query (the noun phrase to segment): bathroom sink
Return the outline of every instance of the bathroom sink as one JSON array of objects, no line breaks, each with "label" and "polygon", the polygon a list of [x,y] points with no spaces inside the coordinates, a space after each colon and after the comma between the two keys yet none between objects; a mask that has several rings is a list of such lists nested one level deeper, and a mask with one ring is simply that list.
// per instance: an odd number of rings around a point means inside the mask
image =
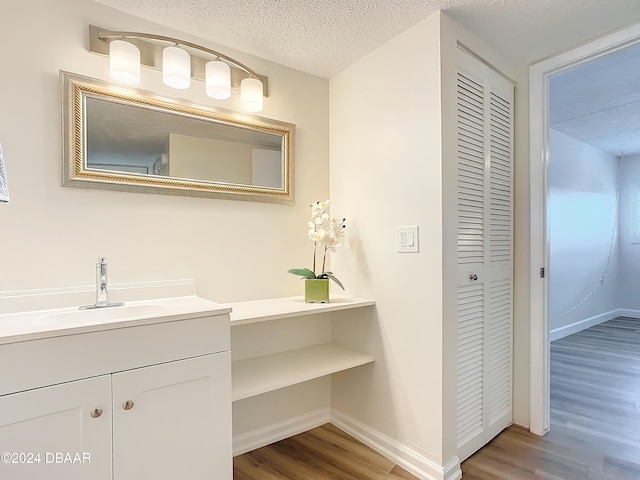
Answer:
[{"label": "bathroom sink", "polygon": [[125,320],[161,314],[165,310],[164,306],[156,304],[137,304],[126,305],[102,308],[86,309],[82,310],[78,309],[66,309],[62,311],[51,312],[35,317],[32,321],[33,325],[52,326],[60,326],[91,325]]},{"label": "bathroom sink", "polygon": [[[222,316],[227,317],[232,308],[195,296],[195,283],[186,281],[168,282],[159,282],[151,284],[134,284],[130,286],[114,288],[118,292],[111,302],[124,302],[123,305],[98,308],[85,308],[93,298],[91,288],[36,290],[7,296],[0,292],[0,365],[5,351],[3,345],[29,341],[37,341],[65,336],[111,331],[143,326],[168,324],[176,328],[182,321],[201,323],[208,325],[210,320]],[[0,379],[0,395],[6,379],[4,372]]]}]

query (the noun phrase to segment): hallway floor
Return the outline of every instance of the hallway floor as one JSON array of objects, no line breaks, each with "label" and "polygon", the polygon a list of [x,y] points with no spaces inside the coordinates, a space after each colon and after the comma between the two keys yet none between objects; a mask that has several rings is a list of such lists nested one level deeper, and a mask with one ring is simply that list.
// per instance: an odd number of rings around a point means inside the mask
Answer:
[{"label": "hallway floor", "polygon": [[640,320],[620,317],[553,342],[551,346],[551,431],[543,437],[537,437],[518,427],[510,427],[463,464],[464,480],[527,480],[532,479],[577,480],[640,480]]}]

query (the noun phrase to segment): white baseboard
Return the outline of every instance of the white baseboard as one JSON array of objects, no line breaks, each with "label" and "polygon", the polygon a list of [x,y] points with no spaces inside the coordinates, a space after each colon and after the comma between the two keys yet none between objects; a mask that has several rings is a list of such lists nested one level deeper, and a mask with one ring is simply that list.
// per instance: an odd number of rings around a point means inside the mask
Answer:
[{"label": "white baseboard", "polygon": [[640,311],[627,310],[621,309],[616,309],[579,321],[565,326],[550,330],[549,340],[552,342],[583,330],[620,316],[634,316],[621,313],[622,312],[637,312],[640,319]]},{"label": "white baseboard", "polygon": [[633,318],[640,319],[640,310],[624,309],[619,309],[618,312],[618,316]]},{"label": "white baseboard", "polygon": [[441,466],[436,462],[411,446],[391,438],[349,416],[331,408],[325,408],[279,422],[242,434],[233,437],[233,455],[236,456],[307,431],[327,423],[331,423],[422,480],[459,480],[463,478],[458,457],[452,458],[445,466]]},{"label": "white baseboard", "polygon": [[257,429],[233,437],[233,455],[236,456],[304,432],[330,422],[330,417],[331,413],[330,408],[323,408]]},{"label": "white baseboard", "polygon": [[410,446],[391,438],[351,417],[332,408],[331,413],[331,422],[336,426],[422,480],[460,480],[462,476],[459,459],[455,457],[444,466],[442,466]]}]

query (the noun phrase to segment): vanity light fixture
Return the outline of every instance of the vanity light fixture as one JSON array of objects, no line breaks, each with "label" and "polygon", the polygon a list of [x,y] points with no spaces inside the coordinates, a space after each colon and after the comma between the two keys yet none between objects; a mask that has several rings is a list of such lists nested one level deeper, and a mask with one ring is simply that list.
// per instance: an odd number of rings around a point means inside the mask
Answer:
[{"label": "vanity light fixture", "polygon": [[163,82],[170,87],[178,89],[186,89],[190,87],[191,71],[191,62],[189,54],[177,45],[164,48],[163,53]]},{"label": "vanity light fixture", "polygon": [[[206,94],[211,97],[217,99],[228,99],[231,95],[231,71],[229,65],[218,59],[218,60],[211,61],[206,64]],[[262,96],[262,91],[260,93]]]},{"label": "vanity light fixture", "polygon": [[250,112],[257,112],[261,111],[263,107],[262,88],[261,82],[257,79],[252,77],[249,77],[242,80],[241,85],[241,104],[244,109]]},{"label": "vanity light fixture", "polygon": [[140,82],[140,51],[136,46],[124,40],[115,40],[110,43],[110,75],[115,80],[127,84],[136,84]]},{"label": "vanity light fixture", "polygon": [[250,112],[260,112],[263,106],[263,97],[268,95],[268,78],[260,75],[231,57],[194,43],[164,36],[135,32],[111,31],[90,25],[90,51],[109,56],[111,77],[116,81],[129,84],[140,83],[140,64],[162,69],[164,83],[174,88],[181,89],[189,89],[191,78],[205,80],[205,90],[207,95],[215,99],[228,99],[231,95],[231,88],[240,88],[240,108]]}]

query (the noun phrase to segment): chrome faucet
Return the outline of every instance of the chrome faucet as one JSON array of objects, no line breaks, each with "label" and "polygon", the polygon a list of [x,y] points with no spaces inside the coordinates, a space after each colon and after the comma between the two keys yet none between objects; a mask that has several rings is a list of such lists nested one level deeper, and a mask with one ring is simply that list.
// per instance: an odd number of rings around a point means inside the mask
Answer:
[{"label": "chrome faucet", "polygon": [[96,301],[95,306],[100,307],[105,306],[109,304],[108,296],[107,281],[107,265],[104,257],[98,257],[98,262],[96,265]]},{"label": "chrome faucet", "polygon": [[122,302],[110,303],[108,297],[107,265],[104,257],[98,257],[98,262],[96,265],[96,301],[94,305],[81,306],[80,309],[88,309],[109,307],[120,306],[124,304]]}]

